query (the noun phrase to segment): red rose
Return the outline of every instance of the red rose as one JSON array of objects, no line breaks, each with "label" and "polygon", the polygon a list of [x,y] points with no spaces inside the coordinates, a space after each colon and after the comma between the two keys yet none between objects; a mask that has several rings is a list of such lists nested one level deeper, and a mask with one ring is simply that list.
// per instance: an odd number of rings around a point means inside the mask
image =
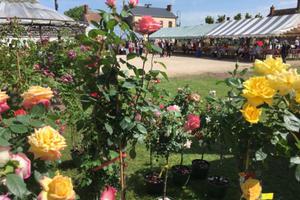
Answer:
[{"label": "red rose", "polygon": [[187,121],[184,127],[186,131],[192,131],[196,129],[200,128],[200,117],[196,115],[192,114],[189,114],[187,118]]},{"label": "red rose", "polygon": [[24,109],[21,109],[14,111],[14,115],[15,117],[18,116],[26,115],[27,113]]}]

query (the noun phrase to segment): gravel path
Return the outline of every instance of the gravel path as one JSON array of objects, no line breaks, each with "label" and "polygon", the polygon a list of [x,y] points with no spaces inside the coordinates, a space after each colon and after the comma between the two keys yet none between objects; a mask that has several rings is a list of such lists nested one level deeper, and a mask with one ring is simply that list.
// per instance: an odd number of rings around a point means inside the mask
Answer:
[{"label": "gravel path", "polygon": [[[166,71],[160,64],[154,64],[154,69],[159,69],[167,72],[169,77],[188,76],[195,75],[210,74],[218,76],[224,76],[228,71],[232,71],[235,67],[236,62],[225,60],[219,60],[200,58],[188,57],[174,56],[170,58],[160,58],[159,56],[155,56],[153,61],[163,62],[167,67]],[[131,64],[142,67],[142,63],[141,59],[137,58],[129,61]],[[251,67],[253,63],[239,63],[241,69]],[[288,62],[294,66],[300,66],[300,61],[291,61]],[[145,70],[149,70],[151,67],[150,61],[150,57]],[[125,56],[120,56],[124,59],[125,59]]]}]

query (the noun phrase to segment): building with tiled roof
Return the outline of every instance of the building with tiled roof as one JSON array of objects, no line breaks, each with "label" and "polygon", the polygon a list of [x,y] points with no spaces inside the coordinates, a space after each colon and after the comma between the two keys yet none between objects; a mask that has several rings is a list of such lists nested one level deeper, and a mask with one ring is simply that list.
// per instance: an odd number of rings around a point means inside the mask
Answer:
[{"label": "building with tiled roof", "polygon": [[293,8],[281,9],[276,10],[275,6],[273,5],[271,6],[269,15],[267,16],[279,16],[288,15],[300,13],[300,0],[298,0],[297,7]]}]

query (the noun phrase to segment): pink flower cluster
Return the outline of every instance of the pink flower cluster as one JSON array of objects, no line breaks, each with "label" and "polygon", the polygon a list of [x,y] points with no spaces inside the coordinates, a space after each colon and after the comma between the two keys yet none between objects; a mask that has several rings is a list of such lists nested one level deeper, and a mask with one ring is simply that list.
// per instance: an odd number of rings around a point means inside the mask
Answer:
[{"label": "pink flower cluster", "polygon": [[116,199],[116,195],[117,191],[114,187],[109,186],[107,187],[106,187],[104,191],[103,191],[101,195],[100,200],[114,200]]},{"label": "pink flower cluster", "polygon": [[74,59],[78,56],[77,55],[76,51],[72,50],[71,49],[68,53],[68,57],[73,60]]},{"label": "pink flower cluster", "polygon": [[74,81],[72,75],[68,74],[64,74],[66,75],[63,75],[60,79],[61,82],[66,83],[72,83]]},{"label": "pink flower cluster", "polygon": [[172,111],[177,112],[181,112],[181,111],[180,107],[176,105],[172,105],[172,106],[167,107],[167,111],[171,112]]},{"label": "pink flower cluster", "polygon": [[161,28],[161,24],[160,23],[155,21],[152,16],[143,16],[139,21],[137,25],[137,29],[140,33],[145,34],[149,34],[154,32],[160,29]]},{"label": "pink flower cluster", "polygon": [[198,115],[190,114],[189,114],[187,118],[187,120],[184,127],[186,131],[193,131],[199,128],[200,128],[200,117]]}]

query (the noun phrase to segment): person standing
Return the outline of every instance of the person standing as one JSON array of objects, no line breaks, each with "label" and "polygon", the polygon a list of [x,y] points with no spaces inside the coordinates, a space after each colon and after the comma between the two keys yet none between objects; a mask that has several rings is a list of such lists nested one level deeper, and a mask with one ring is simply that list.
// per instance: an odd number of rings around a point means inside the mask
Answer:
[{"label": "person standing", "polygon": [[286,59],[288,55],[290,47],[290,46],[287,40],[285,40],[282,45],[281,50],[281,56],[284,63],[286,63]]}]

